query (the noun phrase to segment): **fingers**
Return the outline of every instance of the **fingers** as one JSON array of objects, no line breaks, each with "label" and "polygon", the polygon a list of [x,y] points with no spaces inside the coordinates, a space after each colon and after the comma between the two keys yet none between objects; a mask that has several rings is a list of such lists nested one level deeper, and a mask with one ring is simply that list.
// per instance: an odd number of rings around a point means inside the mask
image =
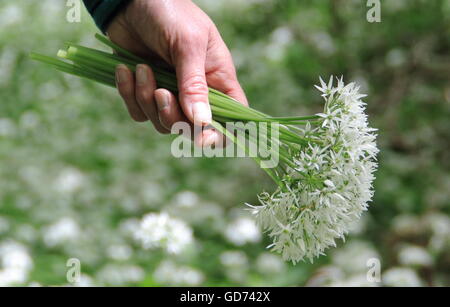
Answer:
[{"label": "fingers", "polygon": [[223,135],[221,134],[216,130],[212,128],[210,129],[202,129],[202,131],[201,132],[194,136],[194,142],[195,146],[201,147],[205,147],[204,148],[213,146],[217,148],[222,148],[223,146]]},{"label": "fingers", "polygon": [[163,126],[160,122],[158,115],[157,108],[154,97],[154,93],[156,89],[156,82],[153,73],[148,65],[140,64],[136,66],[136,79],[135,88],[136,100],[140,108],[146,117],[151,120],[156,130],[161,133],[165,134],[169,133],[169,130]]},{"label": "fingers", "polygon": [[[136,66],[136,72],[135,76],[127,66],[123,65],[119,65],[116,70],[117,87],[121,96],[124,100],[131,117],[135,120],[141,122],[151,120],[156,130],[161,133],[165,134],[169,133],[172,126],[177,122],[183,121],[188,122],[187,116],[183,113],[179,103],[177,102],[177,98],[169,91],[165,89],[156,89],[156,83],[151,69],[147,65],[141,64]],[[209,147],[211,146],[222,147],[223,143],[223,135],[213,129],[202,128],[194,138],[194,145],[201,147]]]},{"label": "fingers", "polygon": [[226,94],[235,99],[243,105],[248,106],[248,102],[245,94],[237,78],[236,71],[231,54],[216,28],[211,29],[211,41],[207,56],[206,67],[207,75],[206,75],[208,84],[212,87]]},{"label": "fingers", "polygon": [[165,89],[159,89],[154,92],[154,95],[158,111],[159,120],[163,127],[170,130],[173,125],[177,122],[183,121],[186,122],[188,121],[184,114],[182,112],[175,96],[169,91]]},{"label": "fingers", "polygon": [[180,51],[177,55],[176,64],[175,63],[178,82],[180,103],[183,111],[189,120],[195,124],[201,126],[205,126],[210,124],[212,119],[211,109],[209,105],[208,95],[209,91],[206,81],[205,71],[206,49],[206,43],[204,48],[197,48],[192,42],[188,44],[183,44]]},{"label": "fingers", "polygon": [[[157,89],[154,94],[157,106],[158,107],[159,119],[161,123],[166,129],[170,130],[172,126],[176,123],[181,121],[188,122],[187,118],[183,113],[179,105],[175,96],[169,91],[165,89]],[[198,135],[193,135],[194,139],[194,144],[199,147],[209,147],[213,145],[218,147],[222,145],[223,136],[214,129],[200,128]],[[195,131],[193,125],[191,125],[191,131]]]},{"label": "fingers", "polygon": [[[219,70],[210,72],[207,76],[208,84],[213,88],[220,91],[225,94],[233,98],[245,106],[248,106],[248,101],[246,96],[242,88],[237,79],[234,69],[228,69],[225,67],[223,67]],[[231,63],[227,65],[232,65]]]},{"label": "fingers", "polygon": [[125,102],[127,108],[130,115],[135,121],[142,122],[147,120],[147,118],[136,101],[135,94],[134,76],[130,69],[125,65],[117,65],[116,72],[116,85],[119,92],[121,96]]}]

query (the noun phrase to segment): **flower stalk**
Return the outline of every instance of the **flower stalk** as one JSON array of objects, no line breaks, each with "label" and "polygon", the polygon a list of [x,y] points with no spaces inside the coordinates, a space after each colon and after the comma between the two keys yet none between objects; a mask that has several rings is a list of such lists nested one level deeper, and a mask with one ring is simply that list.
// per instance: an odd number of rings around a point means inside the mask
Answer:
[{"label": "flower stalk", "polygon": [[[146,60],[136,56],[112,42],[102,35],[97,34],[96,38],[101,42],[114,50],[116,54],[93,49],[70,43],[66,43],[66,49],[58,52],[57,59],[43,55],[32,53],[31,57],[36,60],[52,66],[60,71],[89,79],[115,88],[115,70],[118,64],[125,64],[135,73],[136,65],[144,63],[150,66],[154,72],[158,87],[165,88],[177,94],[177,81],[174,72],[161,68]],[[282,176],[286,173],[286,168],[295,166],[289,157],[289,148],[296,145],[306,146],[311,140],[297,134],[294,125],[305,125],[309,121],[315,121],[321,119],[318,115],[291,117],[272,117],[254,109],[246,107],[230,97],[210,87],[209,96],[214,122],[213,126],[222,133],[226,122],[252,122],[274,124],[279,124],[280,151],[281,161],[286,165],[279,167],[276,173],[270,172],[269,176],[275,181],[280,188],[284,188]],[[244,143],[237,146],[244,146],[247,153],[248,149]],[[255,161],[261,165],[259,158]]]}]

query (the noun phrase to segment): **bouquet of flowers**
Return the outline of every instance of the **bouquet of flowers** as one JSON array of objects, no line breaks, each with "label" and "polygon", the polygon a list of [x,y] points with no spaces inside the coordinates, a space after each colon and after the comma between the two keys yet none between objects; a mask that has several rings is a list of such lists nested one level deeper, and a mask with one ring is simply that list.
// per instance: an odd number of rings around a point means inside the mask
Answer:
[{"label": "bouquet of flowers", "polygon": [[[226,128],[226,123],[249,122],[265,123],[277,127],[277,138],[271,137],[270,132],[266,138],[267,151],[276,152],[280,162],[274,167],[266,167],[262,158],[258,154],[252,158],[262,167],[278,186],[272,194],[264,192],[259,195],[260,204],[256,206],[249,205],[259,224],[273,240],[270,247],[285,259],[295,263],[305,258],[312,259],[322,254],[327,247],[335,245],[335,240],[344,237],[351,223],[358,219],[366,209],[373,195],[372,183],[377,165],[376,160],[377,150],[375,129],[369,127],[364,103],[361,99],[366,96],[359,93],[359,87],[353,83],[345,85],[342,78],[334,80],[332,76],[327,83],[320,79],[321,84],[317,87],[325,101],[323,113],[310,116],[273,117],[251,108],[245,107],[230,97],[214,89],[209,89],[209,99],[213,115],[212,126],[230,139],[248,153],[260,137],[243,131],[245,140],[238,138]],[[158,86],[177,93],[177,81],[174,72],[157,66],[132,54],[100,35],[96,35],[97,39],[113,49],[116,53],[109,53],[69,43],[66,49],[58,51],[58,58],[32,53],[31,58],[52,66],[61,71],[110,86],[115,87],[115,70],[117,65],[124,64],[134,71],[137,64],[146,63],[153,69]]]}]

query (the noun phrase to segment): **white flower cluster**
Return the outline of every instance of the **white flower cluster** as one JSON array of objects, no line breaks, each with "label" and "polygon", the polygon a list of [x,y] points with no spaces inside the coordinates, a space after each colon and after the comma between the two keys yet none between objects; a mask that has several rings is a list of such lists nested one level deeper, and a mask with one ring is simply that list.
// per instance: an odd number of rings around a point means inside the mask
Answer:
[{"label": "white flower cluster", "polygon": [[254,220],[249,218],[244,217],[240,217],[235,220],[227,226],[224,233],[226,238],[232,243],[238,246],[242,246],[248,243],[258,243],[261,239],[261,233],[256,224]]},{"label": "white flower cluster", "polygon": [[343,238],[348,231],[349,225],[360,217],[373,195],[372,183],[377,165],[375,161],[377,152],[375,129],[368,127],[365,104],[361,99],[366,96],[359,93],[359,87],[353,83],[346,85],[339,78],[335,87],[332,77],[327,85],[321,78],[321,86],[315,86],[321,91],[325,101],[324,113],[318,114],[321,119],[311,125],[307,124],[301,133],[309,140],[307,145],[292,153],[296,167],[289,170],[284,180],[285,189],[279,189],[272,195],[263,192],[259,197],[261,206],[252,207],[259,225],[266,230],[273,239],[272,250],[282,254],[283,259],[297,262],[306,257],[311,260],[322,254],[327,247],[334,246],[336,238]]},{"label": "white flower cluster", "polygon": [[80,235],[81,232],[79,226],[73,219],[69,217],[65,217],[54,223],[43,230],[43,239],[45,244],[49,247],[54,247],[72,240],[76,240]]},{"label": "white flower cluster", "polygon": [[28,252],[24,246],[20,244],[13,241],[9,241],[0,245],[0,287],[11,286],[23,283],[27,280],[29,272],[33,267],[33,262]]},{"label": "white flower cluster", "polygon": [[203,282],[205,278],[203,273],[194,268],[187,266],[178,265],[171,261],[167,260],[160,263],[160,264],[153,274],[155,281],[161,284],[175,286],[199,286]]},{"label": "white flower cluster", "polygon": [[141,281],[145,278],[145,271],[141,267],[133,265],[117,264],[106,264],[97,274],[97,280],[108,285],[117,286],[125,284],[133,283],[137,283]]},{"label": "white flower cluster", "polygon": [[162,248],[171,254],[178,254],[193,241],[192,229],[182,221],[177,219],[171,218],[167,213],[163,212],[159,214],[153,213],[144,216],[139,227],[134,234],[136,239],[141,242],[142,246],[146,249],[157,248]]},{"label": "white flower cluster", "polygon": [[410,268],[397,267],[393,267],[383,273],[383,285],[390,287],[419,287],[423,286],[423,283],[417,273],[417,272]]}]

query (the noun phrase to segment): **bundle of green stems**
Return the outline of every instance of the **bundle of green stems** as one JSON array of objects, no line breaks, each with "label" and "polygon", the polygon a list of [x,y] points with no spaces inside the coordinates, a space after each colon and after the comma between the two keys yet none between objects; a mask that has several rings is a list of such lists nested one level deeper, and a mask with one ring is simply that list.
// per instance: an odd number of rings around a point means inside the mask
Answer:
[{"label": "bundle of green stems", "polygon": [[[289,168],[295,168],[295,163],[293,159],[294,154],[312,142],[318,142],[318,140],[304,135],[297,125],[305,125],[317,121],[320,117],[316,115],[299,117],[273,117],[241,104],[232,98],[217,90],[209,88],[209,100],[213,117],[212,126],[225,135],[245,151],[249,151],[250,143],[258,143],[257,139],[246,133],[246,142],[242,142],[232,133],[226,129],[226,123],[246,122],[266,123],[270,128],[270,125],[278,125],[279,136],[278,140],[267,135],[268,150],[276,150],[280,161],[275,168],[265,168],[261,165],[262,160],[260,156],[252,157],[267,173],[283,190],[286,186],[283,182]],[[175,72],[137,56],[117,45],[98,33],[95,37],[102,43],[111,48],[114,52],[110,53],[70,43],[66,43],[67,49],[57,52],[57,58],[39,54],[32,53],[31,58],[49,65],[63,72],[100,83],[112,87],[116,87],[115,76],[116,67],[120,64],[126,64],[134,73],[138,64],[148,64],[153,70],[158,88],[164,88],[178,95],[177,81]]]}]

